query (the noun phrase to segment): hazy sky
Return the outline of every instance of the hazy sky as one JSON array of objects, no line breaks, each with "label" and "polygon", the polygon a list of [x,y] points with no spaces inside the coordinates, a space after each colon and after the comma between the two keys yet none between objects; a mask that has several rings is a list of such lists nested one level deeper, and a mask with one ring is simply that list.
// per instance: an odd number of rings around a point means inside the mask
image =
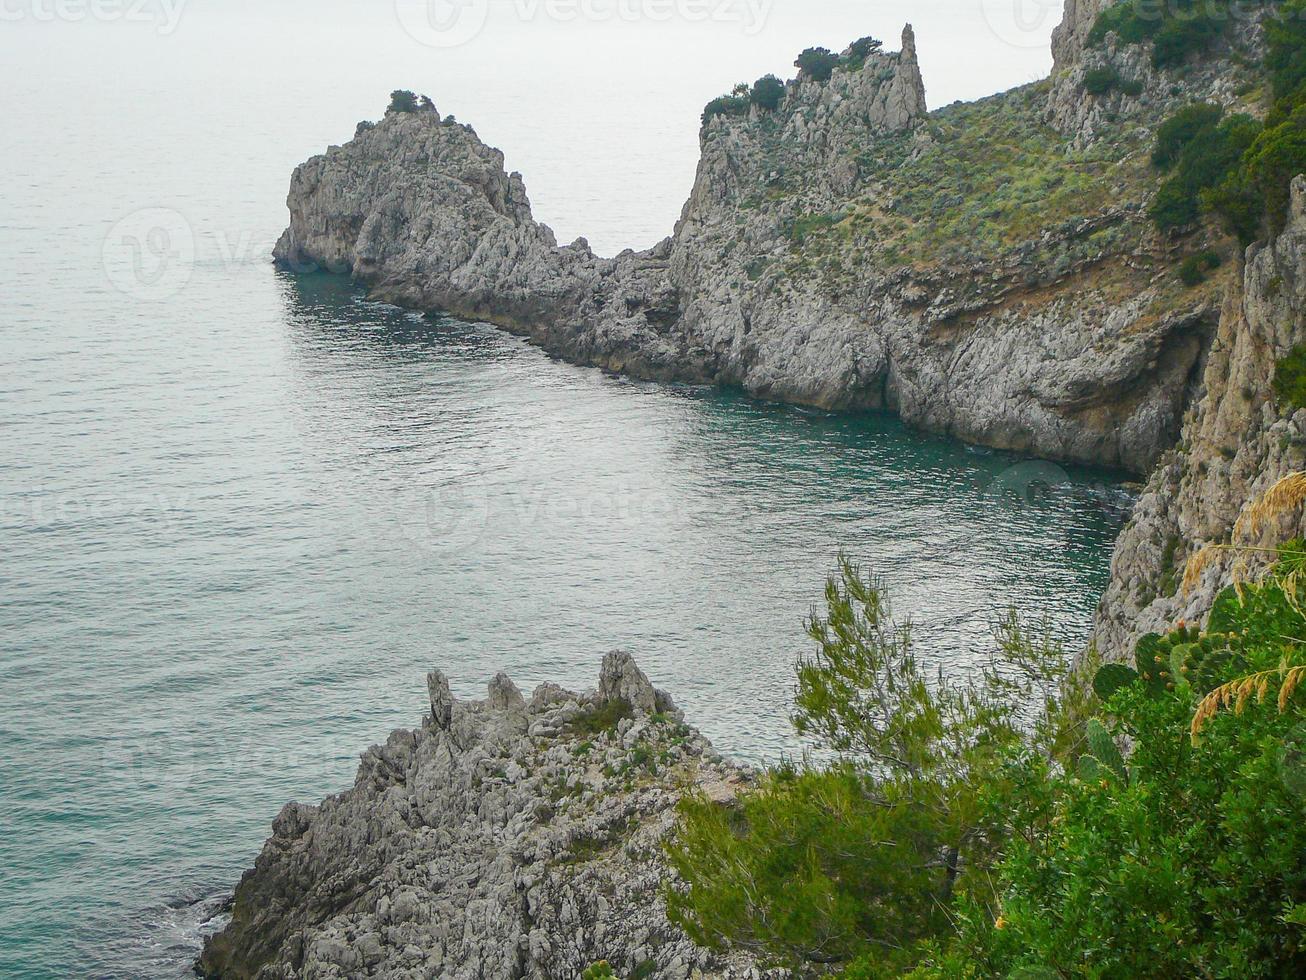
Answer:
[{"label": "hazy sky", "polygon": [[48,105],[93,107],[107,140],[136,139],[142,153],[166,148],[167,166],[186,167],[186,142],[168,146],[168,135],[208,114],[215,125],[239,125],[237,166],[248,166],[254,192],[268,195],[271,224],[285,224],[280,204],[292,163],[351,137],[356,121],[381,115],[390,89],[402,86],[431,94],[440,110],[472,123],[484,139],[505,150],[509,167],[523,172],[539,219],[549,222],[564,241],[585,233],[600,252],[650,244],[669,232],[691,184],[697,153],[698,116],[706,100],[769,71],[788,78],[797,52],[815,43],[839,50],[856,37],[875,35],[894,51],[904,22],[914,23],[930,107],[982,96],[1042,77],[1050,69],[1049,36],[1060,16],[1061,0],[315,0],[0,0],[0,102],[36,99]]}]

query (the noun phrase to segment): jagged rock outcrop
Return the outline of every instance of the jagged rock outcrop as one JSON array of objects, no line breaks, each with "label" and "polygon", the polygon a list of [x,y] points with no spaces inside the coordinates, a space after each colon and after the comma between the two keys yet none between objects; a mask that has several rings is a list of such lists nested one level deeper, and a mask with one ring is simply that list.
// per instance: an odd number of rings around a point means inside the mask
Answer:
[{"label": "jagged rock outcrop", "polygon": [[505,174],[502,152],[484,145],[470,127],[444,121],[437,112],[390,113],[379,124],[361,124],[353,140],[296,168],[290,192],[291,223],[275,248],[276,260],[294,267],[314,265],[352,274],[380,299],[422,309],[440,309],[466,318],[488,320],[528,336],[550,351],[576,362],[628,370],[647,377],[709,380],[705,353],[688,348],[685,338],[668,329],[679,316],[678,298],[667,276],[669,243],[644,253],[626,252],[614,259],[597,258],[583,239],[560,249],[550,228],[534,221],[520,174]]},{"label": "jagged rock outcrop", "polygon": [[[1306,411],[1276,405],[1271,385],[1277,361],[1306,340],[1306,177],[1293,181],[1290,213],[1284,231],[1271,242],[1249,247],[1238,274],[1227,289],[1219,325],[1203,373],[1201,391],[1185,423],[1179,447],[1168,455],[1153,475],[1117,545],[1108,589],[1099,611],[1095,633],[1100,652],[1113,659],[1127,658],[1139,634],[1170,629],[1178,620],[1202,621],[1217,594],[1231,583],[1235,565],[1242,561],[1249,575],[1267,558],[1254,552],[1228,553],[1212,563],[1188,594],[1181,587],[1185,565],[1206,544],[1229,544],[1232,527],[1246,507],[1280,478],[1306,467]],[[1253,535],[1239,537],[1237,544],[1271,548],[1306,531],[1293,514]]]},{"label": "jagged rock outcrop", "polygon": [[1051,41],[1054,76],[1064,73],[1080,61],[1085,51],[1089,34],[1102,11],[1114,4],[1115,0],[1065,0],[1062,21],[1053,31]]},{"label": "jagged rock outcrop", "polygon": [[696,947],[667,920],[660,890],[668,879],[659,844],[674,819],[673,806],[692,787],[724,803],[750,777],[718,758],[704,738],[687,725],[666,694],[655,690],[627,653],[606,656],[597,691],[579,695],[545,683],[527,701],[505,674],[493,679],[485,702],[457,702],[439,671],[428,678],[431,713],[415,731],[400,731],[363,755],[354,787],[315,806],[289,804],[273,823],[273,835],[235,893],[231,924],[207,941],[198,966],[206,976],[222,978],[476,978],[486,980],[571,978],[605,958],[624,976],[643,964],[652,978],[759,977],[763,974],[742,957],[721,958]]},{"label": "jagged rock outcrop", "polygon": [[[914,424],[982,444],[1146,472],[1175,439],[1198,361],[1217,314],[1209,293],[1175,291],[1172,246],[1151,233],[1133,174],[1140,149],[1127,139],[1095,181],[1117,183],[1110,204],[1085,183],[1030,238],[984,242],[969,227],[937,229],[950,209],[974,208],[978,225],[1004,214],[1012,186],[1057,188],[1071,166],[1038,130],[1047,94],[1020,89],[988,101],[1041,156],[1018,156],[1016,174],[991,173],[999,164],[946,136],[950,109],[927,116],[913,33],[907,27],[899,53],[872,52],[859,67],[840,67],[829,82],[791,81],[778,111],[713,117],[705,124],[697,179],[673,237],[646,252],[599,259],[583,240],[558,248],[551,231],[533,220],[520,175],[505,175],[501,153],[483,145],[469,127],[446,124],[436,112],[395,113],[297,169],[288,199],[292,220],[275,253],[284,264],[314,263],[349,272],[381,299],[495,323],[524,335],[562,358],[648,378],[738,385],[754,395],[829,408],[891,408]],[[946,173],[956,188],[914,172],[932,167]]]},{"label": "jagged rock outcrop", "polygon": [[[1054,63],[1048,100],[1048,119],[1077,149],[1117,137],[1124,126],[1153,124],[1183,106],[1198,101],[1208,101],[1257,116],[1264,114],[1248,67],[1259,63],[1264,53],[1262,18],[1272,10],[1271,5],[1232,5],[1212,10],[1230,19],[1226,30],[1214,43],[1215,51],[1202,59],[1189,59],[1164,70],[1153,65],[1152,44],[1125,44],[1112,32],[1096,43],[1090,43],[1091,32],[1100,14],[1123,0],[1066,0],[1063,21],[1053,32],[1052,45]],[[1093,70],[1111,71],[1118,81],[1107,91],[1094,95],[1085,90],[1086,75]],[[1146,16],[1160,18],[1165,8],[1162,3],[1151,7],[1141,6]]]}]

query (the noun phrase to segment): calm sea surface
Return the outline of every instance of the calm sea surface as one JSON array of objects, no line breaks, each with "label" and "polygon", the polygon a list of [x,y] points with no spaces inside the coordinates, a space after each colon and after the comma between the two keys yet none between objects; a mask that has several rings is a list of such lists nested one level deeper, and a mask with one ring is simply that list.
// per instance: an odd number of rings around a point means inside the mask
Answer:
[{"label": "calm sea surface", "polygon": [[[756,761],[799,749],[786,728],[793,659],[805,648],[801,624],[840,548],[884,575],[932,660],[958,671],[988,652],[991,621],[1010,603],[1029,618],[1050,617],[1069,644],[1081,643],[1104,579],[1123,500],[1111,474],[1034,463],[911,432],[889,417],[833,415],[753,402],[731,393],[633,382],[562,364],[486,326],[418,316],[370,302],[344,280],[279,275],[265,257],[282,225],[289,167],[376,113],[396,83],[427,90],[505,146],[567,238],[585,225],[597,246],[646,245],[669,227],[693,172],[693,137],[678,101],[701,100],[703,82],[669,82],[656,111],[632,112],[644,90],[590,88],[594,159],[629,162],[588,175],[548,165],[562,139],[499,73],[449,72],[444,54],[367,44],[352,59],[335,32],[287,35],[216,18],[203,33],[185,23],[166,43],[128,28],[5,23],[5,148],[0,165],[0,267],[7,269],[0,342],[0,977],[177,977],[185,974],[204,923],[256,853],[285,800],[313,801],[350,783],[359,751],[422,716],[425,672],[443,667],[460,696],[477,696],[492,673],[505,668],[525,690],[544,680],[592,685],[604,650],[625,646],[725,752]],[[640,187],[619,206],[603,206],[606,180]],[[539,75],[555,100],[570,88]],[[629,152],[630,144],[666,147],[662,155]]]}]

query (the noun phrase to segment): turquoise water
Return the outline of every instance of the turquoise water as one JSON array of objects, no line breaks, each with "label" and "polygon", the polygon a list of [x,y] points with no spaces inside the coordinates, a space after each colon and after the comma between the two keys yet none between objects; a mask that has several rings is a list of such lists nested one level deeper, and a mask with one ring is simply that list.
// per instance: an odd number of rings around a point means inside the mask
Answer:
[{"label": "turquoise water", "polygon": [[[1051,616],[1069,643],[1082,641],[1103,583],[1123,500],[1111,474],[1052,467],[909,432],[892,418],[807,412],[698,388],[640,384],[565,365],[487,327],[416,316],[369,302],[341,280],[278,275],[265,258],[285,221],[284,196],[291,166],[349,133],[398,83],[428,91],[509,151],[509,164],[550,171],[541,217],[608,243],[640,245],[670,226],[693,172],[693,124],[704,97],[784,63],[734,57],[722,79],[661,72],[636,86],[581,85],[543,65],[557,49],[495,60],[479,48],[436,55],[378,34],[374,44],[321,19],[288,36],[284,24],[204,18],[219,4],[195,2],[176,34],[162,39],[127,24],[6,23],[1,28],[6,152],[0,155],[0,266],[8,272],[0,333],[0,977],[183,977],[205,924],[257,851],[285,800],[314,801],[351,783],[359,751],[422,715],[425,672],[441,666],[461,696],[476,696],[493,672],[506,668],[524,689],[543,680],[592,685],[603,651],[626,646],[723,750],[756,761],[794,750],[785,721],[802,623],[840,547],[885,575],[934,660],[960,670],[987,651],[990,621],[1009,602],[1029,617]],[[605,180],[642,189],[611,208],[594,195],[607,184],[548,162],[567,145],[549,114],[568,98],[584,101],[585,154],[606,153]],[[288,5],[229,4],[278,16]],[[634,153],[628,145],[667,145],[666,154]],[[541,83],[523,94],[516,67]]]},{"label": "turquoise water", "polygon": [[561,364],[490,328],[409,314],[368,301],[340,279],[293,280],[259,264],[242,270],[233,312],[182,343],[162,317],[123,344],[84,336],[60,352],[58,371],[25,344],[4,387],[3,654],[4,919],[0,976],[181,976],[211,903],[251,860],[284,800],[313,800],[350,782],[357,752],[422,715],[425,671],[443,667],[460,695],[475,696],[494,671],[507,668],[523,688],[545,680],[591,684],[603,650],[626,646],[724,750],[755,760],[798,748],[785,731],[792,659],[803,647],[800,624],[840,546],[885,575],[934,658],[961,667],[986,651],[991,619],[1009,601],[1029,616],[1052,615],[1069,641],[1081,640],[1103,581],[1118,514],[1107,475],[1027,462],[908,432],[891,417],[830,415],[759,403],[710,390],[636,383]]}]

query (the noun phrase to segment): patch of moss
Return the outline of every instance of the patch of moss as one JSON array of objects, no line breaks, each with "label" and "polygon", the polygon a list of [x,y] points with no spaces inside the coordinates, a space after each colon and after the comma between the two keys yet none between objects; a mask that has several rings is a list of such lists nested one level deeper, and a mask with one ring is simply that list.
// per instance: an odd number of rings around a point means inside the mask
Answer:
[{"label": "patch of moss", "polygon": [[631,705],[623,699],[613,699],[594,709],[584,712],[572,721],[568,726],[570,733],[576,735],[593,736],[614,731],[622,720],[633,717]]},{"label": "patch of moss", "polygon": [[1273,389],[1276,403],[1282,412],[1288,413],[1306,407],[1306,344],[1298,344],[1287,355],[1276,362]]}]

